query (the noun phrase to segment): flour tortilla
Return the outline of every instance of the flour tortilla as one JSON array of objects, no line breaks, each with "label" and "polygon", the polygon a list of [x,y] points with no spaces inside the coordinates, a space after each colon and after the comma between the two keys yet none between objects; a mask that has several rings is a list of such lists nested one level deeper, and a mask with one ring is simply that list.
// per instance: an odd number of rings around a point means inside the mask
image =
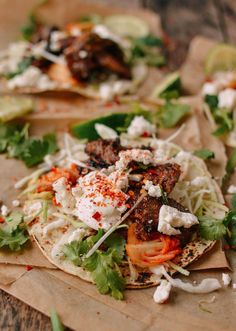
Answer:
[{"label": "flour tortilla", "polygon": [[[43,233],[43,229],[45,225],[45,222],[40,220],[30,227],[30,233],[34,238],[40,249],[47,259],[58,268],[68,273],[79,277],[89,282],[93,282],[89,273],[82,268],[76,266],[71,262],[63,257],[63,255],[58,257],[51,253],[57,242],[62,238],[62,234],[61,230],[53,230],[53,236],[48,236],[44,237]],[[193,241],[187,244],[184,248],[182,252],[174,261],[179,267],[186,268],[191,263],[197,260],[201,257],[213,247],[215,243],[215,241],[206,240],[196,237]],[[159,279],[148,269],[143,269],[135,266],[136,277],[130,274],[130,269],[127,261],[125,259],[121,266],[122,273],[126,281],[126,288],[144,288],[154,286],[159,283]],[[214,191],[217,197],[218,202],[223,203],[224,201],[221,191],[216,182],[214,180],[213,183]],[[202,166],[202,170],[208,178],[210,175],[204,162],[198,158],[194,157]],[[71,233],[75,228],[69,223],[65,232],[63,230],[63,236]],[[31,205],[33,201],[28,201],[25,203]],[[171,270],[172,275],[177,271]],[[51,209],[56,208],[52,206]],[[49,224],[50,220],[46,223]]]}]

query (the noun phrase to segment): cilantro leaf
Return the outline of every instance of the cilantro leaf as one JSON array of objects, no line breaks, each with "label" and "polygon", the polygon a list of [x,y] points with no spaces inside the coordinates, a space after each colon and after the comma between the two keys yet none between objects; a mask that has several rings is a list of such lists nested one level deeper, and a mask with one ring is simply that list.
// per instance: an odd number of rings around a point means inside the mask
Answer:
[{"label": "cilantro leaf", "polygon": [[113,233],[105,240],[105,244],[110,248],[115,249],[115,250],[119,256],[120,260],[124,257],[125,248],[126,242],[124,238],[118,234],[117,233]]},{"label": "cilantro leaf", "polygon": [[120,261],[120,257],[116,250],[109,248],[107,252],[102,252],[98,250],[89,258],[84,260],[83,267],[87,270],[91,272],[91,276],[97,287],[98,291],[102,294],[109,294],[116,299],[119,300],[123,299],[123,291],[125,286],[125,282],[123,278],[119,269],[118,264]]},{"label": "cilantro leaf", "polygon": [[38,23],[36,17],[32,14],[31,14],[28,19],[28,23],[23,26],[22,25],[21,31],[23,39],[27,41],[30,41],[33,35],[36,31]]},{"label": "cilantro leaf", "polygon": [[[234,249],[236,249],[236,210],[233,204],[233,209],[227,214],[223,222],[225,223],[223,224],[227,227],[227,231],[226,240],[231,248]],[[235,196],[234,199],[235,201]]]},{"label": "cilantro leaf", "polygon": [[190,108],[188,105],[182,104],[174,104],[169,101],[167,101],[165,105],[161,106],[158,112],[157,111],[155,115],[155,119],[160,126],[164,128],[170,128],[176,126],[183,117],[189,112]]},{"label": "cilantro leaf", "polygon": [[233,194],[231,202],[231,204],[233,211],[235,209],[236,211],[236,194]]},{"label": "cilantro leaf", "polygon": [[198,157],[204,160],[208,160],[214,158],[215,156],[214,152],[207,149],[203,149],[199,150],[194,151],[194,153],[193,154]]},{"label": "cilantro leaf", "polygon": [[63,326],[55,309],[53,309],[55,308],[51,309],[50,318],[51,319],[52,331],[64,331],[64,327]]},{"label": "cilantro leaf", "polygon": [[58,149],[55,134],[48,134],[43,137],[43,139],[30,138],[28,130],[29,130],[29,124],[25,124],[23,127],[12,124],[6,123],[8,124],[0,124],[0,153],[7,152],[8,156],[16,158],[21,160],[25,162],[26,166],[30,167],[40,163],[47,154],[52,154]]},{"label": "cilantro leaf", "polygon": [[209,216],[203,215],[205,216],[199,216],[199,218],[198,218],[200,223],[199,226],[199,232],[201,237],[207,240],[217,240],[223,237],[226,233],[227,229],[225,225],[224,224],[224,220],[221,220],[215,219]]},{"label": "cilantro leaf", "polygon": [[27,234],[25,233],[25,229],[18,226],[15,230],[11,231],[7,231],[2,229],[0,229],[0,247],[8,247],[10,250],[15,251],[19,251],[22,247],[28,240],[29,238]]},{"label": "cilantro leaf", "polygon": [[11,233],[13,231],[17,229],[19,225],[23,222],[23,214],[17,211],[12,211],[9,216],[5,218],[5,220],[7,224],[7,231]]},{"label": "cilantro leaf", "polygon": [[125,282],[123,278],[118,265],[121,261],[124,255],[125,249],[125,239],[114,232],[110,237],[108,237],[104,243],[108,248],[106,251],[97,250],[88,258],[85,257],[86,254],[101,237],[105,233],[100,229],[97,234],[89,237],[87,239],[80,241],[75,241],[64,246],[63,251],[66,257],[76,265],[81,266],[85,269],[91,272],[92,278],[101,294],[109,294],[116,299],[123,300],[123,295],[122,291],[124,290]]},{"label": "cilantro leaf", "polygon": [[216,95],[206,95],[205,98],[205,102],[207,103],[211,110],[212,110],[218,107],[218,96]]},{"label": "cilantro leaf", "polygon": [[28,58],[24,58],[21,62],[19,62],[15,71],[10,72],[6,74],[6,78],[9,79],[11,79],[18,75],[22,74],[32,63],[33,59],[32,57],[26,57]]},{"label": "cilantro leaf", "polygon": [[230,178],[233,173],[236,166],[236,149],[234,149],[230,155],[227,162],[226,167],[226,173],[223,179],[222,183],[222,187],[223,191],[225,191],[227,184],[230,179]]},{"label": "cilantro leaf", "polygon": [[165,63],[165,59],[161,52],[162,41],[158,38],[153,35],[149,35],[147,36],[133,39],[133,43],[131,51],[131,55],[130,62],[133,63],[138,60],[142,59],[143,62],[150,66],[157,67],[163,66]]}]

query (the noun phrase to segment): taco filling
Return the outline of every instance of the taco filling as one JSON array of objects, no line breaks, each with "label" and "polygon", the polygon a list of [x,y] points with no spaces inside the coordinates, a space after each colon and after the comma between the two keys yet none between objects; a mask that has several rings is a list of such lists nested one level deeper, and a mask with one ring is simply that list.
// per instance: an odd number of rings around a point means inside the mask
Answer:
[{"label": "taco filling", "polygon": [[[146,27],[144,36],[138,38],[125,33],[121,34],[113,32],[114,24],[110,25],[106,24],[108,18],[100,18],[99,23],[92,20],[81,20],[74,22],[70,22],[63,27],[53,26],[47,26],[34,17],[31,17],[30,29],[25,29],[23,36],[25,40],[16,42],[9,45],[8,49],[2,51],[0,55],[0,74],[5,80],[7,89],[31,92],[37,92],[51,90],[67,90],[77,92],[90,97],[105,99],[111,99],[115,96],[133,92],[146,76],[148,66],[160,66],[164,64],[164,59],[160,52],[161,43],[160,39],[150,34],[146,23],[131,16],[131,21],[135,19],[142,26]],[[155,64],[150,61],[152,57],[161,60]],[[112,17],[112,22],[117,16]]]},{"label": "taco filling", "polygon": [[184,268],[190,263],[197,259],[214,245],[214,240],[206,240],[201,237],[201,221],[205,218],[221,220],[228,211],[217,185],[208,171],[204,161],[171,142],[157,139],[153,130],[153,125],[142,118],[146,134],[140,130],[139,136],[134,138],[131,129],[137,120],[135,116],[126,132],[114,138],[115,131],[103,125],[103,131],[111,133],[112,139],[99,139],[88,142],[76,140],[66,134],[65,139],[65,147],[60,152],[60,157],[52,157],[48,161],[49,171],[39,177],[37,175],[28,185],[28,199],[25,203],[24,210],[30,232],[48,259],[54,264],[65,271],[95,283],[100,293],[108,293],[118,299],[122,299],[124,287],[138,288],[156,285],[161,281],[154,268],[161,266],[171,274]]}]

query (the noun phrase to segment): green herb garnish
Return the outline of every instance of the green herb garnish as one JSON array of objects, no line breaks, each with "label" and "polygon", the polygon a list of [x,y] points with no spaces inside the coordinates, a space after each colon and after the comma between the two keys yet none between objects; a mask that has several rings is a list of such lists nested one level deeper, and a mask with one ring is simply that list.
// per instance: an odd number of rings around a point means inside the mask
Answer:
[{"label": "green herb garnish", "polygon": [[50,316],[52,328],[53,331],[64,331],[64,327],[63,326],[55,309],[54,308],[52,309],[51,310]]},{"label": "green herb garnish", "polygon": [[199,150],[196,150],[193,154],[198,157],[204,160],[208,160],[214,158],[215,156],[214,152],[207,149],[203,149]]}]

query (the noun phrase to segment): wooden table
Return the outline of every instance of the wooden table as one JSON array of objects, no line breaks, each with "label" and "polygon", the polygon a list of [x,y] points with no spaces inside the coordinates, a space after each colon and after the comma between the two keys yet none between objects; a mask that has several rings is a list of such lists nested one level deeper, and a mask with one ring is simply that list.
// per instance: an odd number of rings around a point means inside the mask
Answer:
[{"label": "wooden table", "polygon": [[[173,70],[177,68],[184,61],[190,40],[196,35],[204,35],[222,41],[236,43],[236,1],[232,0],[137,0],[129,0],[131,1],[121,0],[117,1],[113,0],[94,0],[94,2],[98,2],[117,5],[129,7],[143,7],[151,9],[157,12],[161,15],[163,26],[167,34],[175,44],[170,55],[170,65]],[[51,327],[49,318],[2,291],[0,292],[0,309],[1,313],[0,320],[0,330],[9,331],[42,331],[51,330]]]}]

